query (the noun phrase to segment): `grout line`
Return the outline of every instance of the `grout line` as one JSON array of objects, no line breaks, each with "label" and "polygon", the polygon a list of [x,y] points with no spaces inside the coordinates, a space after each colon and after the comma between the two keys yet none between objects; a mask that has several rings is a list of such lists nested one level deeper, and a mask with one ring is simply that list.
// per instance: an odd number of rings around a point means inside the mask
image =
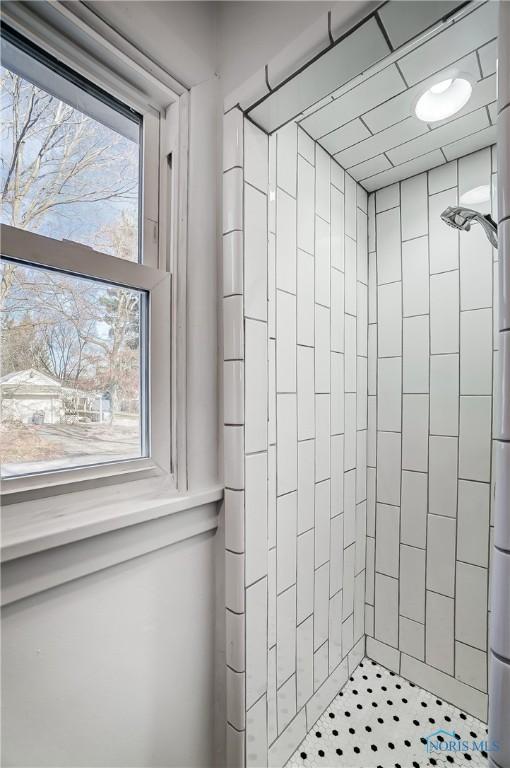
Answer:
[{"label": "grout line", "polygon": [[[427,664],[427,641],[428,637],[427,624],[428,592],[427,587],[428,580],[429,544],[428,534],[429,528],[430,500],[430,460],[431,456],[430,443],[430,399],[429,401],[429,417],[427,443],[426,503],[425,512],[425,568],[423,589],[424,613],[423,661]],[[432,335],[430,289],[430,202],[431,195],[430,190],[430,173],[426,171],[427,239],[427,265],[428,279],[426,279],[426,289],[428,293],[428,306],[429,310],[428,333],[428,384],[429,392],[431,392],[432,360]]]},{"label": "grout line", "polygon": [[[391,148],[386,150],[381,153],[386,159],[390,165],[390,168],[385,170],[390,170],[396,167],[395,165],[387,153]],[[368,158],[371,159],[375,159],[376,155],[374,158]],[[371,177],[367,177],[365,178],[369,178]]]},{"label": "grout line", "polygon": [[269,92],[272,92],[272,88],[269,81],[269,77],[268,64],[266,64],[264,68],[264,73],[265,83],[267,88]]},{"label": "grout line", "polygon": [[244,180],[244,184],[260,194],[267,198],[268,196],[267,191],[262,190],[253,183],[245,179]]},{"label": "grout line", "polygon": [[[316,276],[318,251],[317,246],[317,219],[316,215],[317,207],[317,186],[318,164],[317,144],[314,140],[314,171],[313,194],[313,235],[314,253],[312,298],[313,310],[313,352],[314,356],[313,373],[313,389],[314,435],[317,439],[317,414],[316,405],[317,401],[315,392],[316,388],[316,312],[315,304],[316,294]],[[313,590],[312,603],[313,607],[312,616],[312,652],[311,656],[312,670],[312,696],[315,688],[315,644],[316,622],[316,566],[315,556],[316,546],[315,542],[316,538],[316,493],[315,488],[317,452],[317,441],[315,438],[314,442],[313,487],[313,495],[312,499],[313,509]]]},{"label": "grout line", "polygon": [[[402,510],[401,512],[402,500],[402,489],[403,467],[404,460],[403,451],[405,432],[404,409],[404,397],[403,393],[404,387],[403,373],[404,369],[404,340],[403,335],[404,331],[403,280],[402,239],[402,182],[399,182],[399,235],[400,241],[399,245],[400,259],[400,281],[401,285],[400,296],[400,351],[401,355],[400,376],[400,396],[401,416],[400,455],[399,490],[398,525],[398,566],[399,582],[397,612],[396,620],[397,646],[400,650],[400,624],[399,617],[401,613],[401,580],[402,576],[401,569]],[[399,657],[399,672],[400,670],[400,655]]]},{"label": "grout line", "polygon": [[[384,39],[390,51],[390,53],[394,51],[394,47],[390,39],[387,31],[382,21],[378,12],[376,11],[374,15],[375,20]],[[403,78],[406,85],[405,79]]]},{"label": "grout line", "polygon": [[476,57],[477,63],[479,69],[480,79],[484,79],[483,71],[480,58],[479,50],[477,47],[474,52]]},{"label": "grout line", "polygon": [[[246,284],[245,279],[246,267],[245,263],[246,251],[246,232],[245,228],[246,222],[245,209],[246,205],[244,164],[246,156],[246,143],[244,125],[244,119],[242,116],[243,137],[242,202],[243,240],[243,252],[242,269],[243,277],[242,320],[243,326],[242,330],[243,334],[243,358],[245,361],[246,355],[246,323],[244,315],[246,303],[245,298]],[[243,720],[246,728],[247,694],[246,680],[248,676],[248,669],[247,662],[248,658],[247,647],[247,623],[248,613],[247,609],[246,580],[246,557],[247,545],[246,532],[247,528],[246,523],[246,493],[243,493],[243,506],[242,510],[243,518],[244,553],[243,558],[243,596],[245,616],[244,625],[244,650],[245,668],[244,705]],[[243,485],[246,486],[246,429],[243,429],[243,454],[241,459],[243,463]],[[244,375],[242,384],[243,388],[243,402],[245,410],[247,401],[246,392],[246,375]],[[245,767],[247,764],[247,740],[245,737],[244,742],[244,752],[243,757]],[[246,364],[243,369],[246,370]]]},{"label": "grout line", "polygon": [[362,124],[367,130],[369,132],[370,136],[374,136],[375,135],[366,122],[362,114],[358,118]]}]

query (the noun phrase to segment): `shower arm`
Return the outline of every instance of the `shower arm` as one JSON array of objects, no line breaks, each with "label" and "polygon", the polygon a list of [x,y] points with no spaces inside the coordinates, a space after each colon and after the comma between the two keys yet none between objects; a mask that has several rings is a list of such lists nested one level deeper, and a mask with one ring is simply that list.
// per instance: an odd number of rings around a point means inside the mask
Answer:
[{"label": "shower arm", "polygon": [[497,225],[490,214],[480,214],[473,220],[481,225],[487,237],[496,249],[498,247],[497,236]]}]

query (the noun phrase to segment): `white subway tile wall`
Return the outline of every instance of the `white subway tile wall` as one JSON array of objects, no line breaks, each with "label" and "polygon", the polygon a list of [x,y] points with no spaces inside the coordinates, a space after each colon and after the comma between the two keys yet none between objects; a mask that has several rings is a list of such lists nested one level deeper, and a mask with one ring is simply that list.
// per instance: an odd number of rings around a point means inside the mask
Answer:
[{"label": "white subway tile wall", "polygon": [[244,120],[239,109],[226,115],[225,130],[238,144],[234,159],[226,152],[225,183],[228,204],[243,177],[243,204],[233,200],[233,212],[225,212],[224,257],[225,374],[224,378],[227,582],[229,737],[231,755],[246,751],[238,765],[283,764],[290,754],[363,656],[365,631],[365,573],[367,518],[368,336],[368,201],[366,192],[321,148],[292,123],[269,137]]},{"label": "white subway tile wall", "polygon": [[489,248],[481,232],[458,233],[441,223],[440,213],[470,187],[493,184],[494,170],[490,147],[381,190],[369,196],[369,327],[369,400],[375,400],[369,408],[368,483],[375,487],[367,501],[366,616],[374,617],[366,625],[368,655],[386,665],[393,663],[406,677],[480,717],[487,716],[487,592],[490,533],[493,522],[493,378],[498,354],[494,320],[497,292],[496,250]]}]

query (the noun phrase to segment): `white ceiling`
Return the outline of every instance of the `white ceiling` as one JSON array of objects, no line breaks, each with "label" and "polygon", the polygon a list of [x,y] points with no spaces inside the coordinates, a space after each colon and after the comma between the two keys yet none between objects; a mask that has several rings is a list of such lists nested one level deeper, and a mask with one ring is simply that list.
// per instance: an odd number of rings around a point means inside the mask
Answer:
[{"label": "white ceiling", "polygon": [[[402,54],[392,53],[387,66],[382,65],[375,74],[356,79],[354,87],[344,86],[307,112],[298,122],[315,139],[357,180],[369,191],[374,190],[494,143],[496,139],[496,70],[497,2],[472,3],[455,24],[447,24],[409,51],[409,47],[402,49]],[[468,104],[451,119],[428,125],[414,116],[414,103],[432,81],[463,73],[469,76],[473,84],[473,92]],[[390,2],[378,10],[379,24],[383,24],[385,37],[394,46],[407,39],[415,26],[423,25],[435,4],[426,0],[416,0],[412,3]]]}]

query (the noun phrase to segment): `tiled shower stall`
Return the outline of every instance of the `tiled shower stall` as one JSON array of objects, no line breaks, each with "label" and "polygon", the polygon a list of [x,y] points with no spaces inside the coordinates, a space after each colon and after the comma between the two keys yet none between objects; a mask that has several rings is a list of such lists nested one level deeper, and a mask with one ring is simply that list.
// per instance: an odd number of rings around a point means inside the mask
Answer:
[{"label": "tiled shower stall", "polygon": [[224,117],[224,400],[228,765],[283,766],[365,655],[482,720],[487,720],[489,565],[493,519],[498,348],[497,297],[498,255],[480,230],[462,234],[443,225],[438,214],[473,186],[490,185],[496,219],[496,151],[490,147],[369,194],[294,122],[269,137],[233,107]]}]

